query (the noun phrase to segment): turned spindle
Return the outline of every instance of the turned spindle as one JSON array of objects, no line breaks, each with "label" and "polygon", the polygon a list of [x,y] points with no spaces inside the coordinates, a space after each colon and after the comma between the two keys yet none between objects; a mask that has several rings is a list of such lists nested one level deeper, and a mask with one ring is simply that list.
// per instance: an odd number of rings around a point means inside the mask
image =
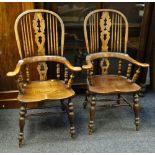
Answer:
[{"label": "turned spindle", "polygon": [[133,74],[132,82],[136,82],[136,81],[138,78],[140,71],[141,68],[139,67],[136,71],[134,75]]},{"label": "turned spindle", "polygon": [[64,80],[66,84],[68,81],[68,69],[69,68],[65,67],[64,76]]},{"label": "turned spindle", "polygon": [[126,79],[129,79],[131,75],[132,65],[130,62],[128,65],[126,77],[128,78]]},{"label": "turned spindle", "polygon": [[70,76],[70,80],[69,78],[67,85],[69,89],[70,88],[73,82],[74,75],[73,72]]},{"label": "turned spindle", "polygon": [[57,78],[60,79],[60,64],[58,63],[57,62],[56,69]]},{"label": "turned spindle", "polygon": [[119,60],[118,65],[118,74],[120,77],[122,70],[122,60]]}]

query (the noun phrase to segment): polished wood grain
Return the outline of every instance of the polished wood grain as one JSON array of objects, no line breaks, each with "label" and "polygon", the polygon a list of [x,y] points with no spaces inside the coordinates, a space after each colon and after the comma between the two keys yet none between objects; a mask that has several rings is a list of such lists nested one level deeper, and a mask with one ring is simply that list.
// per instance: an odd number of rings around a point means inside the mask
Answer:
[{"label": "polished wood grain", "polygon": [[101,94],[118,93],[131,93],[136,92],[140,90],[140,86],[135,83],[133,83],[130,79],[129,81],[126,77],[115,75],[94,75],[93,77],[92,75],[91,82],[91,86],[88,82],[88,88],[90,92]]},{"label": "polished wood grain", "polygon": [[15,70],[13,72],[9,72],[8,71],[7,76],[13,76],[17,75],[21,70],[21,67],[24,65],[33,63],[38,62],[47,61],[51,61],[61,63],[65,65],[69,69],[72,71],[76,72],[81,71],[81,67],[76,67],[72,66],[70,62],[64,57],[60,56],[35,56],[33,57],[25,58],[21,60],[19,60],[17,65],[16,66]]},{"label": "polished wood grain", "polygon": [[96,53],[87,55],[86,59],[87,65],[83,65],[82,68],[85,69],[89,69],[93,68],[93,64],[90,62],[96,59],[103,58],[115,58],[125,60],[131,63],[140,67],[143,67],[148,68],[149,66],[149,64],[145,63],[141,63],[132,58],[127,54],[112,52],[100,52]]},{"label": "polished wood grain", "polygon": [[63,81],[55,79],[51,80],[45,81],[36,82],[38,81],[33,81],[28,84],[25,86],[24,87],[24,93],[18,95],[17,99],[21,102],[38,102],[44,100],[56,100],[65,99],[71,97],[75,95],[75,93],[72,89],[67,87],[67,86]]}]

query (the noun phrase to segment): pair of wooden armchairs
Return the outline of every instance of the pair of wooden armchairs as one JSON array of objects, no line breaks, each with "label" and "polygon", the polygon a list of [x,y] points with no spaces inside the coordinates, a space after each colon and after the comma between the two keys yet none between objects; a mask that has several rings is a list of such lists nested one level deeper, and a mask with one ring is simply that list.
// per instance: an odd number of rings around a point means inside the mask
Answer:
[{"label": "pair of wooden armchairs", "polygon": [[[64,43],[64,25],[62,19],[55,13],[51,11],[34,9],[35,10],[29,10],[24,12],[18,16],[15,22],[15,34],[21,61],[20,59],[14,71],[7,73],[7,76],[14,76],[18,75],[18,84],[19,92],[18,99],[21,105],[19,123],[20,130],[19,135],[19,146],[21,146],[24,138],[24,130],[25,120],[28,108],[27,107],[28,103],[33,102],[41,102],[49,100],[60,100],[61,108],[67,112],[70,123],[70,129],[71,137],[74,137],[75,133],[74,118],[74,107],[71,99],[75,94],[71,87],[74,76],[74,72],[78,72],[81,71],[81,67],[73,67],[68,60],[63,57]],[[87,70],[88,75],[87,82],[88,87],[84,104],[85,108],[89,102],[90,104],[90,110],[89,133],[92,133],[94,126],[96,103],[95,94],[118,94],[117,105],[121,105],[120,101],[122,98],[120,94],[125,93],[134,93],[134,100],[133,109],[135,113],[135,121],[137,131],[139,126],[139,107],[138,94],[140,87],[135,82],[138,77],[141,67],[148,67],[148,64],[142,64],[133,59],[126,54],[117,52],[126,52],[128,35],[128,24],[124,15],[116,10],[106,9],[100,9],[92,12],[87,15],[84,22],[84,31],[86,44],[88,55],[86,58],[86,65],[82,66],[83,70]],[[110,64],[109,59],[114,58],[118,59],[118,75],[107,74]],[[127,69],[126,77],[121,75],[122,71],[123,61],[129,62]],[[51,76],[46,76],[49,74],[48,67],[50,63],[57,68]],[[132,64],[139,66],[135,73],[132,72]],[[98,65],[100,66],[100,74],[95,75],[95,67],[99,68]],[[36,77],[35,71],[37,67],[38,75]],[[133,76],[130,81],[131,74]],[[67,99],[67,103],[63,102]],[[111,42],[109,41],[111,37]]]}]

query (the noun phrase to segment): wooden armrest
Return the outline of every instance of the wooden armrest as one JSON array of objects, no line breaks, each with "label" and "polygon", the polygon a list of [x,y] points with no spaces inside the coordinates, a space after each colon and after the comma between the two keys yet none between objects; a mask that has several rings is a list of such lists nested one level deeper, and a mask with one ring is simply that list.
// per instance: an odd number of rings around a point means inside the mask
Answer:
[{"label": "wooden armrest", "polygon": [[65,58],[61,56],[36,56],[32,57],[24,58],[23,60],[19,60],[17,65],[16,66],[15,70],[13,72],[9,72],[8,71],[7,76],[13,76],[17,75],[20,71],[22,66],[28,64],[36,62],[40,62],[49,61],[58,62],[63,64],[67,67],[72,71],[76,72],[81,71],[81,67],[76,67],[72,66],[70,62]]},{"label": "wooden armrest", "polygon": [[21,67],[24,63],[24,61],[23,60],[19,60],[16,66],[15,70],[7,73],[7,76],[12,77],[10,76],[15,76],[20,72],[21,68]]},{"label": "wooden armrest", "polygon": [[122,53],[110,52],[98,52],[100,53],[95,53],[87,55],[86,57],[86,61],[87,65],[83,65],[82,68],[84,69],[88,69],[92,68],[92,63],[90,62],[96,59],[103,58],[116,58],[126,60],[132,63],[133,64],[134,64],[141,67],[149,67],[149,64],[145,63],[141,63],[137,61],[132,58],[127,54]]}]

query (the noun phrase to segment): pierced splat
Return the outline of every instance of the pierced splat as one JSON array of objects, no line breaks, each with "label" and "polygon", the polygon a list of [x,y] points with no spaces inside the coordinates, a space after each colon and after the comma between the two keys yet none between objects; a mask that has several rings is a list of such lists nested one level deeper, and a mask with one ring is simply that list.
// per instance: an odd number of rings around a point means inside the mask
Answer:
[{"label": "pierced splat", "polygon": [[103,12],[100,20],[100,30],[101,28],[100,38],[102,43],[102,47],[101,50],[104,51],[108,51],[108,43],[110,39],[110,33],[111,23],[111,19],[108,12]]},{"label": "pierced splat", "polygon": [[[110,35],[111,21],[110,17],[108,12],[103,12],[100,20],[100,28],[101,30],[100,37],[102,44],[102,46],[101,51],[106,52],[104,51],[108,51],[108,43],[110,39]],[[110,64],[108,59],[102,59],[100,63],[101,71],[102,69],[102,74],[106,74],[108,73],[108,69]]]},{"label": "pierced splat", "polygon": [[38,72],[40,77],[41,82],[42,81],[47,79],[47,73],[48,67],[46,63],[44,62],[40,62],[37,67]]},{"label": "pierced splat", "polygon": [[[45,46],[44,48],[45,44],[45,20],[43,18],[41,13],[35,13],[34,15],[33,26],[35,34],[35,41],[38,47],[38,55],[45,55]],[[47,76],[46,78],[46,75],[48,68],[46,63],[44,62],[42,62],[38,64],[37,69],[39,73],[40,77],[40,80],[46,80]]]},{"label": "pierced splat", "polygon": [[108,73],[108,69],[110,65],[109,61],[110,60],[106,59],[103,58],[100,62],[101,71],[103,75],[107,74]]},{"label": "pierced splat", "polygon": [[35,41],[38,47],[38,55],[45,55],[45,46],[44,48],[45,44],[45,20],[43,18],[41,13],[35,13],[34,16],[33,22],[33,26],[35,34]]}]

